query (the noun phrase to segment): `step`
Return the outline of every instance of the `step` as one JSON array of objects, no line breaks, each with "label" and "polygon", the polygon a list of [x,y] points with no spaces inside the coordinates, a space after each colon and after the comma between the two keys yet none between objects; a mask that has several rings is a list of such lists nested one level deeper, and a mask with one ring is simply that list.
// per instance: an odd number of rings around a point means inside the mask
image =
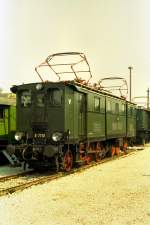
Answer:
[{"label": "step", "polygon": [[8,153],[6,150],[2,150],[2,152],[6,158],[7,158],[11,165],[16,166],[21,166],[21,163],[20,162],[14,154],[10,155]]}]

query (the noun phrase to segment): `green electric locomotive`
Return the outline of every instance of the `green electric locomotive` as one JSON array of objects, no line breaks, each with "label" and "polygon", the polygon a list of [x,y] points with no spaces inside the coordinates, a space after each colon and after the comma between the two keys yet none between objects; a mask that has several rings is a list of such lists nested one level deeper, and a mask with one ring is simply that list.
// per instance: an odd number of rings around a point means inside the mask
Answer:
[{"label": "green electric locomotive", "polygon": [[[78,73],[89,73],[91,78],[89,65],[83,53],[60,53],[49,56],[46,61],[36,68],[36,70],[42,82],[26,84],[11,87],[11,91],[17,95],[17,106],[16,121],[17,131],[14,138],[19,142],[11,151],[15,151],[15,153],[20,159],[28,163],[30,167],[34,168],[45,167],[49,168],[54,167],[58,170],[62,169],[66,171],[70,171],[74,163],[81,162],[89,163],[92,159],[97,160],[101,159],[107,155],[119,154],[120,148],[126,149],[127,143],[134,140],[136,133],[136,105],[127,101],[123,98],[114,96],[102,90],[97,86],[93,86],[89,85],[88,81],[81,80]],[[44,82],[38,70],[41,66],[54,70],[59,79],[60,74],[72,73],[76,76],[75,80],[71,81]],[[52,58],[72,55],[81,58],[75,63],[51,63]],[[69,66],[71,71],[63,72],[59,70],[56,72],[55,68],[59,66]],[[79,70],[76,66],[81,63],[85,63],[89,68],[86,70]]]}]

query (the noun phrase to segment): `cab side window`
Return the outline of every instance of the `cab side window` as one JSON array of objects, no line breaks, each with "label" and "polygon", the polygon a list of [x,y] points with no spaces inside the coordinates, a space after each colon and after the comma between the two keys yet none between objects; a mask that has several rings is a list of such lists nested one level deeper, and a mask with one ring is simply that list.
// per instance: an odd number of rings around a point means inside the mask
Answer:
[{"label": "cab side window", "polygon": [[31,105],[31,91],[22,91],[20,95],[20,100],[21,106],[27,108],[25,107],[30,107]]},{"label": "cab side window", "polygon": [[62,90],[56,88],[54,89],[49,89],[49,104],[52,105],[61,105],[62,104],[63,94]]}]

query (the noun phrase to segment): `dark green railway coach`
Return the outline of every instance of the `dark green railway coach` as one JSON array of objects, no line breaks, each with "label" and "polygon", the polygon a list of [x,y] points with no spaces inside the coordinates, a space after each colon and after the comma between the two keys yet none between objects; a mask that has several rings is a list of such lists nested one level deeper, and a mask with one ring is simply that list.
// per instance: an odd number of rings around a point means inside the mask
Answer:
[{"label": "dark green railway coach", "polygon": [[149,137],[150,125],[150,111],[147,109],[143,109],[145,108],[138,107],[137,110],[137,125],[136,132],[137,140],[139,143],[143,143],[143,144],[148,141],[149,141]]},{"label": "dark green railway coach", "polygon": [[15,151],[17,155],[21,155],[20,159],[25,161],[32,167],[36,168],[42,166],[47,167],[56,166],[57,170],[61,168],[68,171],[72,168],[73,163],[80,162],[84,162],[88,163],[93,159],[98,160],[102,158],[107,154],[114,154],[115,150],[118,155],[120,151],[120,146],[125,149],[127,141],[129,141],[135,137],[135,129],[136,129],[134,120],[136,115],[135,105],[123,99],[97,90],[73,81],[49,82],[26,84],[12,87],[11,91],[17,95],[17,130],[15,137],[19,144],[15,146]]},{"label": "dark green railway coach", "polygon": [[16,130],[16,107],[12,105],[4,104],[0,104],[0,149],[4,149],[5,146],[9,143],[13,143],[14,139],[14,135]]}]

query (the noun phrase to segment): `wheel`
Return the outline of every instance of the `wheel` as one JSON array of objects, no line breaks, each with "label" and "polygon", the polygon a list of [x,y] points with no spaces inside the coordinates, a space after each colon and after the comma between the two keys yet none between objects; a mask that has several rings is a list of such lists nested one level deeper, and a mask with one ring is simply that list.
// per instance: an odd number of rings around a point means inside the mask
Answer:
[{"label": "wheel", "polygon": [[116,147],[116,155],[119,156],[120,154],[120,147]]},{"label": "wheel", "polygon": [[128,143],[126,141],[123,145],[123,148],[124,154],[127,154],[127,149]]},{"label": "wheel", "polygon": [[67,172],[71,171],[73,163],[73,156],[71,150],[67,150],[64,155],[63,162],[63,170]]},{"label": "wheel", "polygon": [[115,146],[112,145],[111,149],[112,155],[113,157],[115,154],[116,150]]},{"label": "wheel", "polygon": [[100,152],[96,152],[95,157],[95,161],[97,162],[101,160],[102,158],[102,154]]},{"label": "wheel", "polygon": [[112,157],[112,146],[110,145],[106,145],[106,156],[108,157]]},{"label": "wheel", "polygon": [[92,156],[90,155],[86,155],[84,159],[86,165],[89,165],[90,164],[92,160]]}]

